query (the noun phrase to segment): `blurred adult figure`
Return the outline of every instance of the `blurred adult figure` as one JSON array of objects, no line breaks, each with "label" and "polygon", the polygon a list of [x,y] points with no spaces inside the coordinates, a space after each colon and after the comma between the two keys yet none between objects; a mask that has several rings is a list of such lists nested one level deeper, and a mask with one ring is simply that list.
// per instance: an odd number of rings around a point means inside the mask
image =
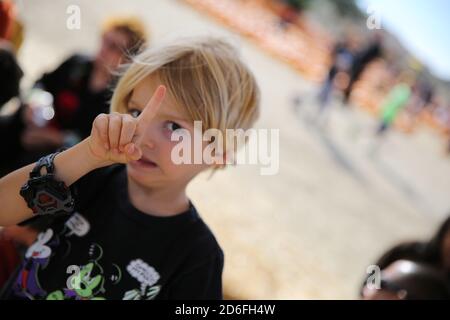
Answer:
[{"label": "blurred adult figure", "polygon": [[345,40],[338,42],[334,47],[331,53],[331,64],[318,96],[319,107],[318,108],[318,116],[321,116],[329,104],[329,101],[333,92],[334,84],[337,75],[341,73],[342,74],[347,74],[349,73],[354,62],[355,55],[352,51],[351,44],[349,40],[345,39]]},{"label": "blurred adult figure", "polygon": [[414,86],[415,80],[415,76],[410,72],[402,72],[399,76],[395,85],[384,100],[380,108],[380,121],[379,126],[377,130],[377,135],[381,136],[390,128],[396,119],[401,110],[406,107],[411,98],[412,94],[412,90]]},{"label": "blurred adult figure", "polygon": [[4,40],[0,40],[0,111],[6,102],[19,95],[19,91],[20,81],[23,75],[23,72],[18,63],[15,56],[12,45],[8,41]]},{"label": "blurred adult figure", "polygon": [[45,74],[37,81],[34,88],[29,95],[25,95],[25,103],[14,116],[15,121],[8,127],[20,132],[20,136],[10,136],[11,141],[20,146],[20,150],[6,163],[2,162],[2,169],[7,172],[24,165],[35,161],[45,154],[52,152],[61,147],[65,146],[69,147],[77,143],[89,135],[92,123],[98,113],[109,113],[110,86],[114,80],[114,73],[120,64],[127,62],[131,56],[135,55],[146,42],[147,37],[144,25],[138,18],[131,16],[118,16],[107,19],[103,24],[101,32],[101,40],[99,49],[94,57],[78,54],[71,56],[53,71]]},{"label": "blurred adult figure", "polygon": [[343,100],[344,104],[348,103],[351,94],[355,83],[358,81],[361,75],[368,65],[376,58],[382,56],[382,35],[380,32],[376,32],[373,37],[369,45],[365,48],[355,54],[355,59],[350,71],[350,76],[349,83],[347,87],[344,91]]}]

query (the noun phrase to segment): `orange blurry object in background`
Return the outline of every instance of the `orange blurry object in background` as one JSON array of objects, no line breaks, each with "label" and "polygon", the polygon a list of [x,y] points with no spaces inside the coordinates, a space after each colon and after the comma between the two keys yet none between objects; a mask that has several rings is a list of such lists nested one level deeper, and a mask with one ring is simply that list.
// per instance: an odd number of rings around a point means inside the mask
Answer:
[{"label": "orange blurry object in background", "polygon": [[14,4],[11,1],[7,0],[2,0],[4,1],[0,1],[0,38],[8,40],[10,40],[12,35],[15,16]]}]

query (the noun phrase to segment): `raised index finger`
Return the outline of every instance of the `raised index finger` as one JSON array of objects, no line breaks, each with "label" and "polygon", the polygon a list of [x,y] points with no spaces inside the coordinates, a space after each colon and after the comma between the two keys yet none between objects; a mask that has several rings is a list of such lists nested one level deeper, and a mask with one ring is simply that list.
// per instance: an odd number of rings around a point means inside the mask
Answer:
[{"label": "raised index finger", "polygon": [[160,85],[156,90],[150,100],[146,105],[141,113],[138,117],[138,124],[141,125],[147,125],[156,114],[165,96],[166,91],[166,87],[164,85]]}]

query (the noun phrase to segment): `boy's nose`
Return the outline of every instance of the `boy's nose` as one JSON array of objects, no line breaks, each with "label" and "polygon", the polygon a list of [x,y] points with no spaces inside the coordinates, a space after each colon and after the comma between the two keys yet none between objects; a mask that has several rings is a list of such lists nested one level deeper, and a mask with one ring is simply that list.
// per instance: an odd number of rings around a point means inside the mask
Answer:
[{"label": "boy's nose", "polygon": [[155,147],[155,142],[154,144],[153,139],[149,139],[144,143],[146,147],[150,149],[154,149]]},{"label": "boy's nose", "polygon": [[147,148],[150,149],[155,149],[156,145],[155,140],[155,130],[150,126],[149,126],[144,134],[144,136],[141,143]]}]

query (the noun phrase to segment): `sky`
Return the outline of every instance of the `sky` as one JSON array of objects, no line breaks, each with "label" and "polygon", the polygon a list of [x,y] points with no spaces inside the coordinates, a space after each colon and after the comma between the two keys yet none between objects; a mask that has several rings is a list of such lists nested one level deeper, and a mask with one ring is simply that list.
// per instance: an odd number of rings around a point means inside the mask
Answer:
[{"label": "sky", "polygon": [[357,0],[358,4],[363,11],[368,13],[368,6],[374,7],[381,22],[381,27],[393,33],[410,52],[429,68],[434,75],[445,80],[450,80],[450,0]]}]

